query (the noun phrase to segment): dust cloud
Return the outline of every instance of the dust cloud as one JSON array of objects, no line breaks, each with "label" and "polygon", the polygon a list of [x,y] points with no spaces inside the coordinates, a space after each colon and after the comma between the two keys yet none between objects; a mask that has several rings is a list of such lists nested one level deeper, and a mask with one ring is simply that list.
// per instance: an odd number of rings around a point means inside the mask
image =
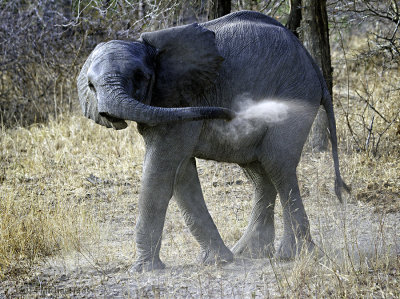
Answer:
[{"label": "dust cloud", "polygon": [[249,135],[256,135],[260,133],[260,130],[264,130],[268,127],[278,124],[288,119],[290,110],[290,104],[288,101],[270,98],[259,101],[255,101],[249,97],[245,96],[241,96],[234,100],[236,101],[233,108],[236,112],[236,117],[231,121],[225,123],[220,133],[223,133],[223,135],[232,139],[237,140],[243,137],[249,137]]},{"label": "dust cloud", "polygon": [[236,120],[241,122],[246,121],[255,121],[259,123],[274,123],[284,121],[288,116],[288,108],[289,108],[287,104],[277,100],[266,99],[260,102],[255,102],[251,100],[244,102],[237,113],[237,117]]}]

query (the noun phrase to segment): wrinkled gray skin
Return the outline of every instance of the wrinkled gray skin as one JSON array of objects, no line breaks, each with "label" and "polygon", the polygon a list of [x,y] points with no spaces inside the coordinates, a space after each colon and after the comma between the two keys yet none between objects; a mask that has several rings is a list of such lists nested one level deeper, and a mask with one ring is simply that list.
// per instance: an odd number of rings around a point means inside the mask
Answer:
[{"label": "wrinkled gray skin", "polygon": [[[274,205],[278,193],[283,207],[284,234],[277,252],[278,258],[291,259],[303,248],[311,249],[313,245],[308,221],[299,192],[296,170],[305,141],[320,105],[324,106],[328,114],[336,178],[336,192],[340,200],[340,188],[345,186],[339,172],[335,123],[331,99],[322,76],[312,59],[294,35],[273,19],[255,12],[238,12],[200,25],[195,24],[142,34],[139,41],[112,41],[98,45],[88,58],[78,78],[79,97],[85,115],[102,125],[119,129],[126,128],[125,120],[135,120],[145,141],[146,149],[139,203],[139,215],[136,228],[137,258],[134,269],[138,271],[165,268],[159,257],[163,227],[169,200],[174,197],[191,232],[201,246],[202,263],[231,262],[234,254],[260,257],[271,256],[274,251]],[[231,251],[225,245],[208,211],[203,197],[196,167],[195,157],[239,164],[254,184],[255,192],[252,211],[247,229]],[[298,109],[289,110],[288,120],[261,125],[249,133],[236,132],[239,136],[230,136],[230,119],[235,118],[234,101],[244,94],[254,100],[269,98],[279,99],[303,108],[301,114]]]}]

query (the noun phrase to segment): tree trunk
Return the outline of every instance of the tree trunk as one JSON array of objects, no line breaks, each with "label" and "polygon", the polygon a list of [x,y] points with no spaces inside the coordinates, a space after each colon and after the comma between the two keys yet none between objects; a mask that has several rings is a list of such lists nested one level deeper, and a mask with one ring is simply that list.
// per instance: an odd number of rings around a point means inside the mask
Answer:
[{"label": "tree trunk", "polygon": [[231,0],[211,0],[210,6],[208,19],[210,20],[218,18],[230,13],[231,11]]},{"label": "tree trunk", "polygon": [[[331,95],[332,95],[332,69],[330,55],[329,35],[328,20],[326,8],[326,0],[302,0],[302,9],[301,13],[302,17],[301,24],[300,37],[305,47],[310,53],[318,65],[321,69]],[[328,132],[328,123],[325,111],[321,106],[312,128],[309,140],[312,150],[323,151],[327,149],[329,137]]]},{"label": "tree trunk", "polygon": [[299,38],[299,34],[298,29],[299,29],[302,17],[301,2],[301,0],[290,0],[290,12],[286,27],[290,30]]}]

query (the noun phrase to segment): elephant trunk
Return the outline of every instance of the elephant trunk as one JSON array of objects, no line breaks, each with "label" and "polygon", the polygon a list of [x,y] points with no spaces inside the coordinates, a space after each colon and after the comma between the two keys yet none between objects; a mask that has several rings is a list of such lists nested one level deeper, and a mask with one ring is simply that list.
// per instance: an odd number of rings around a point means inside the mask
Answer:
[{"label": "elephant trunk", "polygon": [[118,119],[129,120],[150,125],[155,125],[162,124],[185,121],[189,121],[209,119],[222,119],[231,120],[234,116],[234,112],[228,109],[220,107],[196,107],[174,108],[167,108],[150,106],[136,100],[125,93],[125,95],[115,100],[115,97],[99,97],[98,104],[98,111],[101,116],[117,118]]},{"label": "elephant trunk", "polygon": [[220,107],[195,107],[173,108],[168,108],[151,106],[144,103],[131,97],[126,91],[123,84],[113,83],[108,80],[107,84],[102,85],[101,91],[98,91],[98,101],[97,105],[99,114],[109,119],[112,118],[123,120],[129,120],[149,125],[156,125],[177,122],[210,119],[221,119],[230,120],[234,118],[235,114],[232,110]]}]

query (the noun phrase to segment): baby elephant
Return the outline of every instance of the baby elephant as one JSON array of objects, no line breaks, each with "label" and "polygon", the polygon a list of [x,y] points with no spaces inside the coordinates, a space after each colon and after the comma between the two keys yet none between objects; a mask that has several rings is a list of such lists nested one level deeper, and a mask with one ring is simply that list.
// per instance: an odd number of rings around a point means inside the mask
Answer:
[{"label": "baby elephant", "polygon": [[[135,121],[145,141],[146,149],[139,201],[139,213],[136,230],[137,258],[134,269],[138,271],[165,268],[159,256],[166,212],[170,199],[174,197],[192,234],[200,244],[203,263],[228,262],[233,261],[233,254],[260,258],[274,254],[274,205],[278,193],[283,207],[284,234],[277,252],[278,257],[286,259],[294,257],[302,247],[312,248],[309,224],[300,195],[296,172],[303,147],[318,109],[322,104],[327,112],[336,178],[335,185],[336,195],[341,199],[340,188],[346,186],[340,177],[334,113],[330,95],[323,77],[313,60],[295,36],[277,21],[260,13],[240,11],[206,23],[186,25],[153,32],[143,33],[138,41],[111,41],[99,44],[87,59],[78,78],[79,99],[85,116],[104,126],[123,130],[127,125],[125,120]],[[231,250],[226,247],[207,209],[203,197],[196,167],[195,157],[239,164],[254,184],[255,193],[253,207],[248,226],[242,237]],[[285,107],[284,116],[277,121],[258,121],[271,116],[271,111],[260,110],[256,119],[247,119],[245,124],[237,120],[244,117],[236,109],[250,97],[255,104],[273,99]]]}]

